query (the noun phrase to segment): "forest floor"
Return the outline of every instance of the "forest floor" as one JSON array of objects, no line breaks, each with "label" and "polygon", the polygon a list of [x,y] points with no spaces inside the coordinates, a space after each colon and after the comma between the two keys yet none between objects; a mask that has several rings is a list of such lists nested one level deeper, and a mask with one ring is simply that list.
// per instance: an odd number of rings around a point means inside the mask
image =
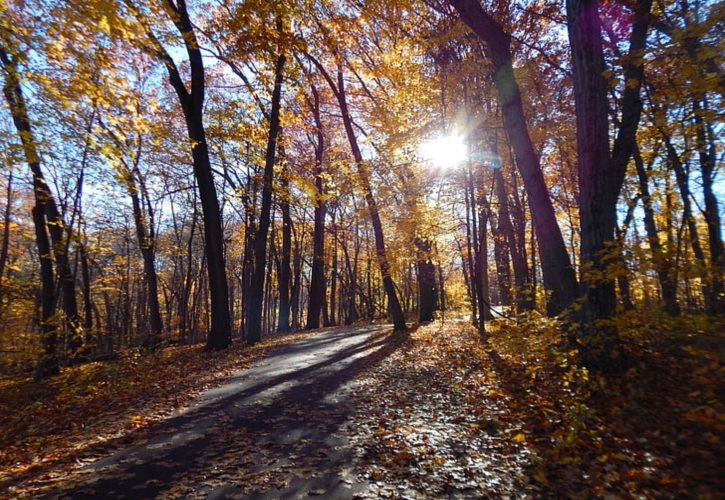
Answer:
[{"label": "forest floor", "polygon": [[224,353],[201,353],[198,348],[174,347],[153,356],[128,356],[122,360],[67,369],[58,379],[40,384],[16,380],[0,381],[0,489],[1,497],[144,498],[292,498],[315,496],[342,498],[442,498],[576,496],[715,497],[724,490],[723,403],[722,326],[689,320],[664,326],[674,335],[662,335],[662,328],[640,318],[630,320],[625,341],[631,367],[624,373],[605,377],[589,373],[572,362],[575,351],[560,348],[562,334],[557,325],[537,317],[519,325],[492,325],[492,337],[484,343],[465,320],[437,322],[396,334],[381,326],[355,326],[277,337],[249,350],[239,345]]}]

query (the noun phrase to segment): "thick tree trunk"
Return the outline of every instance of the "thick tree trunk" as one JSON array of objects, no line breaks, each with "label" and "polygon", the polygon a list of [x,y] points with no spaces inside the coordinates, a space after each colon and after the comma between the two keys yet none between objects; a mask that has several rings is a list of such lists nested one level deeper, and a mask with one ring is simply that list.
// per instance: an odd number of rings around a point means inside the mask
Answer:
[{"label": "thick tree trunk", "polygon": [[607,83],[604,77],[605,66],[602,47],[601,28],[596,0],[567,0],[568,27],[573,59],[575,97],[577,114],[577,138],[581,248],[582,284],[586,297],[582,318],[587,324],[614,315],[616,304],[614,281],[605,278],[611,259],[607,256],[605,244],[613,240],[614,230],[616,201],[620,186],[614,184],[610,178],[620,173],[610,170],[610,157],[608,131],[608,120]]},{"label": "thick tree trunk", "polygon": [[622,100],[622,115],[617,136],[610,156],[609,145],[607,85],[598,6],[598,0],[567,0],[567,25],[572,54],[575,99],[577,118],[577,138],[582,280],[585,299],[580,315],[585,327],[583,331],[585,344],[582,350],[584,362],[592,367],[606,369],[615,368],[618,363],[616,350],[617,332],[613,325],[603,325],[602,321],[612,317],[616,310],[615,281],[609,277],[608,267],[616,258],[612,251],[616,218],[616,206],[628,163],[636,144],[636,135],[642,108],[640,89],[643,78],[643,67],[638,53],[645,49],[651,0],[639,0],[635,6],[635,13],[630,40],[630,54],[633,59],[625,64],[625,82]]},{"label": "thick tree trunk", "polygon": [[541,169],[539,160],[528,132],[520,91],[513,70],[513,63],[510,48],[511,38],[494,19],[483,10],[478,0],[449,0],[466,24],[486,43],[487,53],[493,64],[492,73],[503,115],[503,123],[513,147],[517,166],[522,176],[529,200],[535,232],[538,239],[545,287],[550,293],[547,302],[547,312],[551,315],[558,314],[571,305],[578,296],[578,286],[576,276],[570,261]]}]

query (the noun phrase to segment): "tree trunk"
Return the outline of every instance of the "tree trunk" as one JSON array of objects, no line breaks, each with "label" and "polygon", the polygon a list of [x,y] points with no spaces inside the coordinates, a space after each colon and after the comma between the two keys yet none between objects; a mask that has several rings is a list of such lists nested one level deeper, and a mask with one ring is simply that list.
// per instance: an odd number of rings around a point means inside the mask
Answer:
[{"label": "tree trunk", "polygon": [[317,140],[315,147],[315,165],[314,174],[316,191],[314,205],[313,257],[306,329],[315,329],[320,327],[320,316],[325,299],[326,287],[324,269],[325,225],[326,209],[326,203],[324,197],[323,165],[325,144],[320,114],[320,104],[319,93],[313,85],[312,90],[314,100],[313,113],[315,121]]},{"label": "tree trunk", "polygon": [[261,341],[262,329],[263,297],[264,291],[266,258],[266,251],[272,201],[274,167],[276,156],[277,136],[280,129],[280,123],[279,118],[280,112],[283,72],[286,57],[282,53],[277,59],[270,117],[270,122],[263,179],[262,199],[258,227],[254,242],[254,265],[246,312],[247,341],[250,345]]},{"label": "tree trunk", "polygon": [[290,212],[289,195],[289,179],[284,175],[282,181],[282,195],[280,201],[280,207],[282,214],[282,244],[279,268],[278,282],[279,288],[279,302],[278,325],[277,330],[280,332],[286,332],[290,330],[290,278],[291,268],[290,268],[292,245],[292,218]]},{"label": "tree trunk", "polygon": [[613,325],[605,325],[601,322],[612,317],[616,310],[615,281],[609,277],[608,267],[616,258],[612,251],[616,218],[616,206],[628,163],[636,144],[636,135],[642,108],[640,89],[644,74],[641,59],[637,54],[645,49],[651,0],[640,0],[636,3],[629,52],[632,60],[625,63],[624,74],[626,84],[622,93],[622,117],[611,155],[609,149],[607,82],[604,74],[606,67],[603,54],[601,28],[598,9],[598,0],[567,0],[567,25],[572,54],[574,90],[577,120],[577,140],[581,245],[582,286],[585,299],[580,315],[585,327],[582,331],[586,343],[582,350],[584,362],[592,367],[606,369],[615,368],[618,363],[616,350],[617,332]]},{"label": "tree trunk", "polygon": [[[496,262],[499,288],[502,304],[510,307],[513,303],[511,272],[511,257],[514,250],[510,242],[513,237],[513,230],[511,223],[509,214],[508,203],[503,176],[499,168],[494,170],[494,180],[499,208],[495,228],[492,224],[492,231],[494,235],[494,250]],[[518,290],[518,278],[515,276],[517,288]],[[516,270],[514,265],[514,274],[516,275]],[[517,291],[516,296],[518,300],[518,292]]]},{"label": "tree trunk", "polygon": [[3,311],[3,304],[5,288],[5,273],[9,250],[10,230],[11,217],[12,213],[13,195],[13,172],[12,168],[8,170],[8,177],[6,191],[6,205],[3,217],[3,223],[2,242],[0,245],[0,315]]},{"label": "tree trunk", "polygon": [[721,224],[718,199],[714,191],[715,176],[717,167],[715,142],[710,139],[713,134],[709,126],[705,121],[702,115],[702,105],[698,99],[694,99],[693,104],[694,118],[696,129],[696,142],[699,158],[702,177],[702,185],[705,204],[704,212],[708,233],[708,239],[712,272],[713,276],[711,280],[712,294],[713,299],[708,307],[710,314],[722,313],[725,305],[725,288],[723,280],[725,279],[725,254],[721,234]]},{"label": "tree trunk", "polygon": [[[210,159],[203,120],[203,111],[205,92],[204,65],[200,47],[184,0],[179,0],[175,5],[171,2],[165,2],[164,6],[183,40],[189,60],[190,74],[190,90],[188,90],[173,58],[163,47],[156,37],[146,28],[146,32],[155,55],[167,68],[170,83],[174,89],[182,107],[192,151],[193,169],[199,192],[204,222],[205,250],[209,285],[211,321],[206,347],[210,350],[217,350],[225,348],[231,343],[231,322],[224,250],[224,242],[221,215]],[[127,7],[139,20],[142,25],[147,25],[138,9],[128,0],[124,0]]]},{"label": "tree trunk", "polygon": [[494,19],[483,10],[478,0],[450,0],[462,19],[486,44],[488,56],[493,64],[492,73],[503,115],[503,123],[513,147],[517,166],[522,176],[529,200],[535,232],[538,239],[545,287],[550,293],[547,302],[547,312],[551,315],[557,315],[572,304],[578,295],[578,286],[576,276],[571,264],[542,172],[539,159],[535,151],[528,131],[520,92],[513,70],[513,63],[510,48],[511,38]]},{"label": "tree trunk", "polygon": [[[35,230],[36,242],[40,263],[41,291],[41,342],[44,352],[36,368],[35,379],[41,379],[59,373],[57,346],[58,336],[55,314],[55,279],[58,278],[63,292],[63,307],[71,330],[79,326],[73,277],[68,262],[63,235],[65,224],[44,176],[24,97],[17,72],[17,59],[0,47],[0,60],[5,70],[4,94],[11,112],[12,118],[22,145],[25,157],[32,174],[35,203],[32,213]],[[53,266],[55,260],[55,271]]]},{"label": "tree trunk", "polygon": [[436,281],[436,268],[431,257],[431,244],[430,240],[416,237],[415,242],[417,253],[416,266],[418,281],[418,319],[420,323],[431,322],[434,318],[434,314],[438,307],[438,287]]},{"label": "tree trunk", "polygon": [[337,87],[321,64],[313,59],[315,65],[329,84],[338,101],[342,116],[344,128],[357,166],[359,180],[362,187],[373,229],[375,240],[376,254],[383,282],[383,286],[388,300],[388,311],[393,322],[394,331],[401,331],[406,329],[405,319],[391,274],[390,265],[387,257],[384,234],[377,204],[372,191],[369,168],[362,156],[354,131],[351,117],[347,105],[342,68],[338,67],[337,80]]},{"label": "tree trunk", "polygon": [[673,277],[673,272],[671,259],[663,249],[659,238],[654,215],[646,170],[639,151],[635,150],[634,158],[643,202],[644,222],[646,232],[660,286],[661,292],[665,305],[665,310],[672,315],[679,315],[680,309],[677,300],[677,284]]}]

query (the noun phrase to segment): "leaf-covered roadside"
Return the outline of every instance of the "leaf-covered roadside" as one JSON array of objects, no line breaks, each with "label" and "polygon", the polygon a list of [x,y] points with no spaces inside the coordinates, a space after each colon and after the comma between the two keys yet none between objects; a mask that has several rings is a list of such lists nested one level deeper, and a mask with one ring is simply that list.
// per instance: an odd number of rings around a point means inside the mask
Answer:
[{"label": "leaf-covered roadside", "polygon": [[541,489],[527,480],[526,470],[534,457],[524,442],[521,418],[509,410],[509,396],[504,393],[486,358],[481,358],[480,341],[464,321],[430,323],[413,330],[400,348],[373,370],[369,370],[357,381],[351,441],[356,450],[356,469],[360,480],[368,483],[370,488],[365,494],[371,498],[450,498],[515,497],[538,493]]},{"label": "leaf-covered roadside", "polygon": [[197,346],[175,346],[165,348],[154,354],[142,355],[136,350],[125,351],[116,360],[91,363],[64,369],[60,376],[38,383],[29,376],[0,379],[0,470],[0,488],[18,496],[23,490],[23,484],[59,477],[81,464],[92,461],[114,447],[123,446],[145,437],[146,428],[189,402],[204,389],[220,384],[229,375],[263,357],[273,348],[307,336],[309,332],[272,337],[251,348],[237,342],[230,350],[218,352],[204,352]]},{"label": "leaf-covered roadside", "polygon": [[375,494],[404,497],[494,495],[585,497],[590,496],[713,497],[725,489],[723,481],[723,372],[718,325],[702,324],[695,318],[661,320],[640,315],[623,320],[624,342],[631,368],[623,374],[606,377],[592,374],[572,363],[576,352],[562,348],[564,334],[556,324],[537,317],[516,325],[495,325],[490,340],[484,343],[466,322],[435,323],[418,329],[398,352],[361,380],[357,421],[362,434],[355,439],[363,465],[362,476],[371,481]]},{"label": "leaf-covered roadside", "polygon": [[722,363],[724,325],[701,317],[683,316],[674,318],[640,311],[617,319],[628,368],[624,373],[603,375],[590,373],[573,363],[577,350],[561,348],[566,344],[561,328],[549,320],[533,319],[517,326],[502,325],[489,341],[481,356],[488,356],[511,397],[511,409],[526,420],[527,440],[538,452],[540,460],[532,474],[533,479],[559,495],[602,495],[660,497],[712,497],[725,490],[723,476],[725,451],[723,447],[725,370]]}]

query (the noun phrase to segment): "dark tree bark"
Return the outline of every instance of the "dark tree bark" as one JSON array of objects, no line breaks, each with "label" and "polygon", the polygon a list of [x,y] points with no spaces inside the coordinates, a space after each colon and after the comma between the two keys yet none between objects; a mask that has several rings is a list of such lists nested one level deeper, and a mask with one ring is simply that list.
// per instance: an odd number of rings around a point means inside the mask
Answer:
[{"label": "dark tree bark", "polygon": [[[329,313],[330,326],[338,325],[338,301],[337,297],[338,291],[338,262],[337,239],[336,233],[333,233],[332,252],[332,257],[330,271],[330,290]],[[333,229],[336,229],[335,221],[336,217],[336,213],[334,207],[333,208],[331,217]]]},{"label": "dark tree bark", "polygon": [[696,142],[702,177],[702,185],[705,205],[704,212],[708,233],[708,239],[712,272],[711,284],[712,290],[711,294],[712,298],[708,307],[710,314],[722,313],[725,309],[725,251],[723,247],[721,232],[721,223],[718,199],[714,191],[714,186],[717,163],[717,150],[711,127],[704,119],[702,115],[703,106],[701,101],[695,97],[693,101],[694,118],[696,129]]},{"label": "dark tree bark", "polygon": [[89,260],[86,242],[84,242],[78,246],[80,251],[81,275],[83,290],[84,318],[83,324],[87,337],[93,329],[93,315],[94,311],[91,290],[91,282]]},{"label": "dark tree bark", "polygon": [[629,271],[627,268],[627,260],[624,251],[625,238],[628,229],[633,219],[635,210],[639,196],[628,205],[628,207],[626,215],[621,227],[616,227],[616,232],[619,251],[619,257],[622,267],[617,276],[617,282],[619,289],[623,310],[628,311],[634,309],[634,304],[631,297],[631,288],[629,278]]},{"label": "dark tree bark", "polygon": [[57,207],[55,199],[45,179],[17,70],[17,59],[0,46],[0,61],[5,71],[3,90],[22,146],[26,161],[32,173],[35,204],[32,211],[37,247],[40,263],[41,293],[41,342],[44,352],[36,368],[35,378],[40,379],[58,374],[59,368],[57,347],[58,341],[57,320],[54,316],[56,299],[55,284],[56,277],[60,281],[65,315],[71,329],[79,327],[74,283],[66,252],[66,244],[63,236],[65,223]]},{"label": "dark tree bark", "polygon": [[274,167],[276,159],[277,138],[280,128],[280,112],[283,77],[283,71],[286,58],[284,54],[280,54],[277,59],[275,69],[275,76],[270,117],[269,130],[263,177],[262,200],[260,210],[259,222],[254,242],[254,266],[247,304],[246,326],[247,330],[247,341],[250,345],[261,341],[262,329],[263,297],[264,291],[267,243],[270,221],[272,201]]},{"label": "dark tree bark", "polygon": [[[155,266],[156,244],[154,225],[152,221],[147,226],[143,209],[134,177],[141,175],[136,166],[133,171],[129,171],[126,180],[127,188],[132,201],[133,214],[137,237],[144,264],[144,277],[146,281],[147,303],[149,309],[148,314],[149,330],[142,343],[145,348],[155,350],[160,342],[163,329],[158,292],[158,279]],[[149,220],[153,221],[152,207],[147,205],[146,210]]]},{"label": "dark tree bark", "polygon": [[189,90],[186,86],[174,60],[152,31],[141,13],[131,0],[124,0],[126,6],[139,21],[147,36],[150,45],[145,48],[166,66],[170,83],[177,95],[182,108],[192,150],[193,168],[203,212],[205,247],[211,307],[211,323],[207,339],[207,350],[217,350],[225,348],[231,343],[231,322],[221,214],[211,165],[203,120],[203,110],[205,94],[205,73],[202,54],[187,8],[185,0],[164,0],[163,5],[183,40],[189,62],[191,78]]},{"label": "dark tree bark", "polygon": [[622,98],[622,115],[611,155],[609,148],[607,84],[604,74],[606,67],[603,54],[601,28],[598,9],[598,0],[567,0],[567,23],[573,63],[574,91],[577,119],[577,136],[582,280],[585,300],[580,315],[585,327],[582,331],[584,336],[583,361],[591,367],[604,369],[615,368],[618,364],[616,349],[617,333],[613,325],[603,325],[601,321],[612,317],[616,310],[616,296],[614,280],[608,276],[607,268],[616,258],[612,251],[616,218],[616,205],[623,182],[627,165],[636,145],[636,135],[642,108],[640,90],[644,74],[641,57],[636,57],[646,46],[651,0],[640,0],[636,3],[630,40],[629,60],[625,64],[624,71],[625,83]]},{"label": "dark tree bark", "polygon": [[677,299],[677,283],[674,277],[672,259],[663,248],[659,238],[652,206],[647,174],[644,163],[638,150],[635,150],[634,159],[643,203],[644,219],[645,228],[660,286],[662,298],[665,304],[665,310],[672,315],[679,315],[680,309]]},{"label": "dark tree bark", "polygon": [[2,241],[0,244],[0,312],[2,311],[5,288],[5,273],[9,250],[10,230],[11,217],[12,213],[13,195],[13,169],[8,170],[8,177],[6,189],[6,205],[3,217],[3,224]]},{"label": "dark tree bark", "polygon": [[399,166],[402,172],[403,194],[413,235],[412,242],[416,250],[417,299],[418,321],[422,323],[433,321],[435,312],[440,309],[438,286],[436,279],[436,268],[432,258],[432,244],[431,239],[419,231],[419,201],[421,194],[420,183],[410,165],[404,164]]},{"label": "dark tree bark", "polygon": [[[683,206],[683,221],[687,227],[691,246],[696,259],[702,269],[706,271],[707,267],[704,252],[698,234],[695,220],[692,211],[691,195],[689,187],[689,169],[684,165],[675,149],[669,136],[661,127],[660,130],[666,147],[667,159],[668,163],[675,173],[676,180]],[[717,310],[717,287],[712,280],[712,277],[705,275],[702,280],[702,291],[705,302],[706,310],[711,314]]]},{"label": "dark tree bark", "polygon": [[[508,198],[503,175],[499,167],[494,172],[494,180],[498,204],[498,214],[496,227],[494,231],[496,262],[502,302],[506,305],[512,305],[515,294],[519,310],[525,309],[521,304],[522,299],[520,291],[524,285],[526,275],[525,262],[522,270],[519,262],[515,260],[514,253],[516,249],[513,229],[509,213]],[[511,264],[513,264],[515,285],[515,293],[512,295]]]},{"label": "dark tree bark", "polygon": [[504,32],[500,24],[483,10],[478,0],[449,0],[459,13],[461,18],[486,45],[486,52],[493,65],[492,74],[503,115],[503,123],[513,147],[517,166],[522,176],[529,200],[535,232],[538,239],[545,287],[550,293],[547,303],[547,312],[551,315],[558,314],[571,305],[578,296],[578,286],[576,276],[571,264],[542,172],[539,159],[534,149],[527,127],[520,91],[514,75],[510,35]]},{"label": "dark tree bark", "polygon": [[417,252],[416,267],[418,282],[418,320],[422,323],[433,321],[435,312],[439,308],[438,299],[438,287],[436,281],[436,267],[431,258],[431,244],[430,240],[421,238],[416,238],[415,243]]},{"label": "dark tree bark", "polygon": [[280,201],[280,208],[282,215],[282,243],[279,267],[278,281],[279,291],[279,303],[278,322],[277,331],[284,332],[290,331],[290,308],[291,292],[290,288],[291,276],[292,229],[293,223],[290,211],[289,194],[289,180],[286,176],[281,180],[282,190],[282,195]]},{"label": "dark tree bark", "polygon": [[[132,210],[136,235],[144,266],[144,278],[146,282],[146,303],[148,307],[148,328],[144,333],[142,340],[143,347],[149,350],[154,350],[159,346],[163,329],[163,323],[158,294],[158,279],[155,262],[156,254],[156,245],[154,215],[153,208],[150,202],[144,202],[147,198],[144,179],[139,168],[140,154],[134,154],[132,165],[121,157],[122,170],[121,175],[132,204]],[[104,123],[100,121],[101,125],[111,138],[120,151],[124,151],[124,144],[114,131],[107,127]]]},{"label": "dark tree bark", "polygon": [[316,191],[314,217],[313,248],[311,278],[306,329],[315,329],[320,327],[320,316],[325,299],[326,285],[324,263],[325,229],[326,205],[324,198],[324,182],[323,175],[324,169],[323,165],[325,144],[320,113],[320,102],[319,93],[313,84],[312,91],[314,102],[312,108],[316,128],[315,161],[314,177]]}]

